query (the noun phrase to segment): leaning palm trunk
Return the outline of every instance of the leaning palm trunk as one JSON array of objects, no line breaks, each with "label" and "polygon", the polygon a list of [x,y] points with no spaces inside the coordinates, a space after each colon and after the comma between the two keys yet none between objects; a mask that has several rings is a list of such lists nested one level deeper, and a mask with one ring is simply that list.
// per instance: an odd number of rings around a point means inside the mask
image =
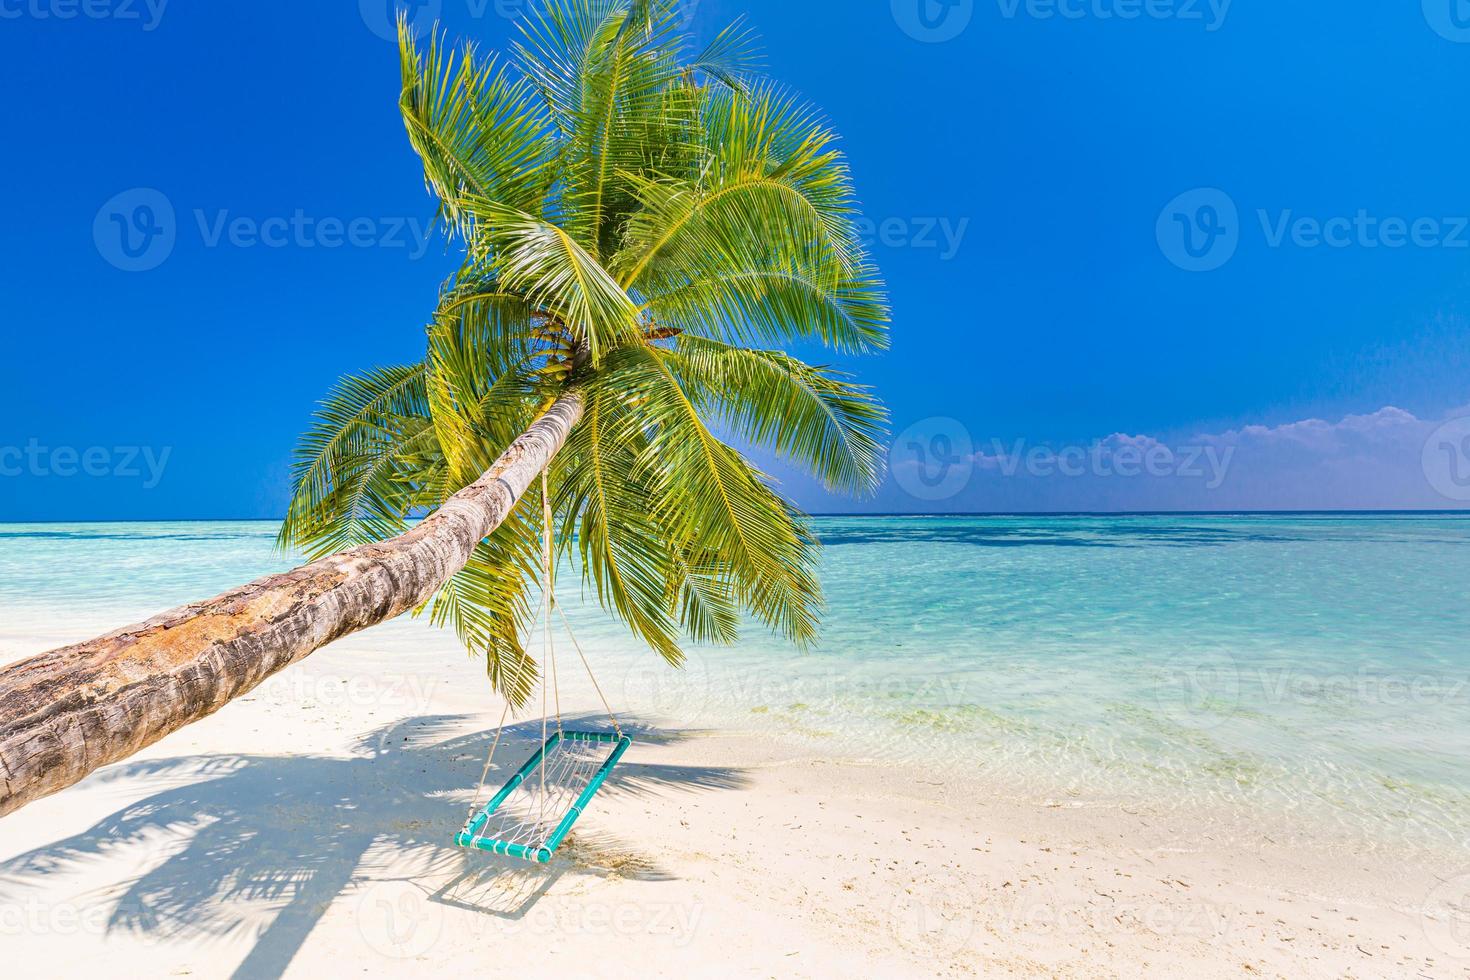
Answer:
[{"label": "leaning palm trunk", "polygon": [[[522,40],[503,62],[436,35],[424,45],[400,19],[401,113],[451,241],[464,243],[464,262],[442,289],[423,361],[346,379],[327,398],[303,444],[282,539],[321,561],[0,672],[0,815],[57,790],[211,712],[328,642],[421,606],[486,658],[491,683],[512,702],[522,699],[535,671],[523,648],[541,542],[534,521],[510,511],[537,472],[549,468],[549,496],[564,556],[574,547],[589,593],[671,664],[681,662],[683,641],[734,643],[745,616],[802,645],[816,638],[821,602],[814,536],[804,517],[736,447],[717,437],[712,426],[785,459],[834,490],[868,492],[880,479],[885,412],[871,393],[832,368],[809,365],[784,349],[797,343],[858,355],[886,347],[889,309],[854,220],[857,204],[843,155],[817,113],[776,86],[750,77],[752,37],[733,25],[690,61],[680,0],[544,0],[521,22]],[[473,480],[498,446],[510,448],[480,479],[410,530],[403,515],[441,503],[440,492]]]},{"label": "leaning palm trunk", "polygon": [[347,550],[283,574],[264,578],[207,601],[179,608],[96,639],[23,660],[0,672],[0,816],[75,783],[100,766],[125,758],[183,726],[205,717],[274,674],[334,640],[395,617],[424,603],[467,563],[477,544],[498,528],[535,477],[561,448],[583,411],[583,396],[574,390],[560,397],[476,482],[448,499],[435,513],[398,538]]}]

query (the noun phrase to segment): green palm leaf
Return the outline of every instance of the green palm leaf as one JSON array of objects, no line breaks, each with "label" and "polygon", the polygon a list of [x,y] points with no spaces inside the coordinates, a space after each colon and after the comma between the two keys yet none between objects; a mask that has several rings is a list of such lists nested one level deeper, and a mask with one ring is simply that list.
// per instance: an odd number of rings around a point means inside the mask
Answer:
[{"label": "green palm leaf", "polygon": [[[427,331],[423,363],[347,377],[329,394],[297,453],[294,496],[280,540],[317,554],[390,535],[476,478],[552,403],[577,388],[584,413],[548,472],[558,557],[578,565],[587,592],[669,663],[682,663],[684,642],[733,643],[747,617],[804,646],[817,636],[822,598],[809,522],[741,452],[759,446],[805,469],[836,490],[868,492],[881,476],[885,414],[872,393],[837,368],[807,364],[788,348],[814,342],[846,355],[884,349],[889,313],[880,280],[855,231],[856,196],[834,133],[814,110],[776,85],[757,80],[754,38],[738,21],[691,58],[676,0],[549,0],[527,15],[511,59],[503,63],[436,35],[424,45],[401,29],[402,115],[443,220],[464,247],[463,264],[444,286]],[[489,680],[513,705],[526,703],[541,669],[526,647],[542,588],[540,503],[532,495],[477,547],[471,560],[420,611],[485,659]]]},{"label": "green palm leaf", "polygon": [[874,491],[883,473],[883,438],[888,417],[869,389],[852,384],[836,371],[808,365],[780,351],[747,349],[693,336],[683,336],[667,358],[687,387],[700,392],[701,407],[753,443],[767,446],[803,465],[833,489],[862,493]]}]

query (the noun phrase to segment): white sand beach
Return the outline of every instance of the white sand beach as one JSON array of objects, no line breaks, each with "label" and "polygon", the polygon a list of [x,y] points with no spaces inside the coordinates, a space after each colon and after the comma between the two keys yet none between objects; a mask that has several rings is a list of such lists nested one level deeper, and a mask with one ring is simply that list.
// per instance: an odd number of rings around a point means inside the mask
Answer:
[{"label": "white sand beach", "polygon": [[1470,979],[1470,215],[1463,170],[1470,0],[1331,5],[1211,0],[827,0],[391,0],[285,5],[118,0],[0,0],[9,84],[0,494],[0,979],[673,978]]},{"label": "white sand beach", "polygon": [[[477,972],[620,976],[1450,977],[1466,975],[1470,946],[1453,909],[1467,879],[1441,862],[1279,840],[1263,829],[1253,837],[1206,834],[1188,815],[1067,801],[1001,802],[1004,792],[953,774],[812,753],[810,742],[728,730],[696,730],[631,716],[636,743],[551,865],[536,868],[448,845],[463,818],[498,715],[466,659],[447,641],[409,658],[367,634],[331,646],[211,718],[0,822],[0,931],[9,969],[22,976],[416,976]],[[0,636],[0,658],[7,661],[54,646],[58,637]],[[505,758],[524,760],[540,723],[522,720]],[[567,718],[596,721],[593,701],[563,705]]]}]

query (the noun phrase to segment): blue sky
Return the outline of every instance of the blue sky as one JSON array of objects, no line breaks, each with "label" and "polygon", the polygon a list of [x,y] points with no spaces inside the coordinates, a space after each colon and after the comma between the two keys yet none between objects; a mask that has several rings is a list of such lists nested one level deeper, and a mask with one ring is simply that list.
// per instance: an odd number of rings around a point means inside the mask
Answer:
[{"label": "blue sky", "polygon": [[[894,411],[893,475],[875,500],[836,501],[772,464],[797,501],[813,510],[926,511],[1464,507],[1470,490],[1470,250],[1469,6],[1462,1],[1301,3],[1192,0],[705,0],[692,6],[691,30],[705,36],[742,11],[763,34],[770,72],[821,105],[845,140],[894,304],[892,353],[854,365]],[[396,112],[398,70],[382,0],[263,7],[240,0],[0,0],[7,153],[0,156],[7,220],[0,251],[8,383],[0,387],[0,520],[278,517],[285,502],[290,452],[317,399],[340,373],[417,357],[422,325],[453,259],[421,233],[433,211]],[[437,0],[447,28],[497,47],[515,30],[518,0]],[[150,228],[169,247],[128,255],[121,231],[136,245]]]}]

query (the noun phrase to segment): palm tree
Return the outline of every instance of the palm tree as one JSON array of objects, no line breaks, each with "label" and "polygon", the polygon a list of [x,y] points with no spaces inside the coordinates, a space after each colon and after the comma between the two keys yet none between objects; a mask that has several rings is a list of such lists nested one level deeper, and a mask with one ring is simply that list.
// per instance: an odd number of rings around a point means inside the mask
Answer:
[{"label": "palm tree", "polygon": [[503,61],[435,36],[424,45],[401,23],[402,115],[450,239],[464,246],[464,262],[442,289],[422,362],[345,378],[329,396],[301,447],[283,543],[306,549],[313,564],[90,642],[20,663],[0,674],[0,814],[62,787],[204,715],[330,640],[416,608],[455,628],[469,649],[484,652],[493,685],[513,703],[525,699],[537,670],[521,643],[540,566],[539,507],[516,504],[542,471],[561,549],[572,553],[598,599],[664,658],[678,664],[681,640],[733,642],[744,614],[801,644],[815,637],[821,598],[814,567],[817,543],[805,519],[732,443],[763,447],[841,490],[866,491],[878,480],[884,412],[869,392],[833,369],[804,363],[791,348],[863,354],[885,346],[887,312],[880,282],[855,233],[853,189],[834,135],[811,108],[752,72],[752,35],[737,24],[689,59],[675,0],[553,0],[524,23],[522,40]]}]

